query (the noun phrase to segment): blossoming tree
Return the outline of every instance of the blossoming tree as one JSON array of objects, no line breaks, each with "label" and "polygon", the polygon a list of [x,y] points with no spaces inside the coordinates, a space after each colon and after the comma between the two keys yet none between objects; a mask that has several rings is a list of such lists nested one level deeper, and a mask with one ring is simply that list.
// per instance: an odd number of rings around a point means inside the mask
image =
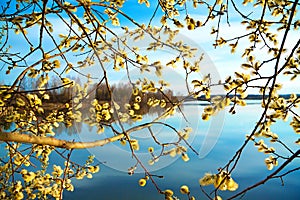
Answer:
[{"label": "blossoming tree", "polygon": [[[248,191],[274,178],[280,178],[298,170],[299,166],[280,174],[290,164],[299,158],[300,150],[285,141],[281,133],[275,133],[271,127],[280,120],[288,120],[295,133],[300,134],[300,118],[297,110],[300,100],[296,91],[288,96],[283,97],[279,95],[282,85],[280,81],[283,75],[296,82],[299,74],[300,42],[299,36],[289,37],[299,29],[300,23],[298,12],[300,1],[254,0],[234,1],[168,0],[127,2],[123,0],[75,0],[71,1],[57,0],[5,0],[1,6],[0,19],[1,23],[0,46],[1,77],[0,96],[0,139],[1,143],[0,174],[0,199],[44,199],[51,198],[62,199],[64,190],[73,191],[72,179],[90,178],[101,169],[91,154],[85,163],[74,162],[71,157],[74,150],[102,146],[117,142],[127,146],[136,162],[127,172],[132,175],[138,166],[145,172],[139,182],[139,186],[145,186],[147,182],[151,182],[164,199],[175,199],[177,192],[184,194],[191,200],[198,198],[190,192],[188,185],[181,185],[180,192],[163,188],[156,182],[157,176],[148,170],[148,165],[154,165],[164,156],[179,156],[185,161],[189,160],[188,152],[198,154],[188,140],[192,130],[188,127],[181,130],[161,120],[170,116],[177,112],[185,119],[184,109],[180,106],[188,99],[204,98],[208,103],[200,115],[203,120],[210,120],[225,108],[229,108],[229,113],[235,114],[237,105],[247,107],[247,94],[252,93],[259,94],[263,112],[259,114],[259,119],[232,158],[213,174],[199,175],[199,183],[203,193],[210,199],[220,199],[224,190],[232,191],[232,199],[239,197]],[[242,53],[243,62],[239,64],[242,68],[223,80],[217,79],[211,73],[202,73],[200,67],[205,55],[199,54],[198,49],[176,38],[182,32],[209,31],[214,41],[212,45],[217,49],[223,45],[228,53]],[[231,176],[238,165],[245,149],[251,143],[261,152],[267,154],[265,161],[266,166],[271,172],[266,178],[248,187],[237,190],[239,185]],[[60,126],[70,130],[79,123],[84,123],[97,130],[95,134],[110,132],[109,137],[86,141],[62,139],[56,132]],[[183,87],[186,95],[176,99],[166,93],[170,86],[163,73],[167,67],[183,75]],[[130,87],[130,94],[126,103],[118,101],[112,88],[113,80],[115,76],[124,76]],[[176,136],[176,140],[168,141],[161,141],[153,134],[152,125],[166,127]],[[152,146],[141,145],[132,135],[146,130],[161,153],[155,153]],[[144,123],[141,107],[163,109],[154,118]],[[245,28],[242,32],[231,32],[231,14]],[[53,103],[51,92],[63,91],[69,94],[58,103]],[[144,163],[139,157],[138,152],[145,148],[151,156],[149,163]],[[100,86],[107,92],[108,99],[102,100],[93,96]],[[172,55],[164,59],[156,55],[157,51],[171,51]],[[146,11],[140,20],[130,6]],[[281,145],[288,154],[284,156],[274,148],[272,144]],[[28,78],[34,82],[34,88],[21,87]],[[65,162],[61,164],[51,164],[54,154]],[[213,193],[207,193],[204,186],[213,184],[215,188]],[[224,89],[220,95],[211,93],[216,87]],[[81,83],[70,78],[69,73],[80,79]],[[135,76],[131,70],[137,70],[142,76]],[[294,143],[300,144],[300,139],[295,135]],[[147,73],[155,76],[155,78],[142,77]],[[204,76],[197,78],[200,71]]]}]

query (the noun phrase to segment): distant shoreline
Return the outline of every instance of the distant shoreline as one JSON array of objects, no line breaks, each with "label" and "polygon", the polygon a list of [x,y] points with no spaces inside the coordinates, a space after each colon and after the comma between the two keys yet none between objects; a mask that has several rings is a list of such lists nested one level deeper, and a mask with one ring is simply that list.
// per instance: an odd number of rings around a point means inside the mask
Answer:
[{"label": "distant shoreline", "polygon": [[[204,101],[209,102],[209,99],[206,99],[205,96],[202,96],[197,98],[189,97],[185,98],[184,102],[193,101]],[[250,94],[245,98],[242,99],[244,100],[261,100],[263,99],[263,95]],[[279,96],[285,99],[289,99],[291,95],[292,94],[280,94]],[[225,96],[223,95],[212,95],[211,98],[218,96]],[[234,95],[229,95],[230,98],[234,97]],[[269,95],[265,95],[265,98],[268,98]],[[299,96],[300,94],[296,94],[296,96]],[[236,96],[240,98],[240,95],[238,95]],[[178,97],[179,99],[183,97]]]}]

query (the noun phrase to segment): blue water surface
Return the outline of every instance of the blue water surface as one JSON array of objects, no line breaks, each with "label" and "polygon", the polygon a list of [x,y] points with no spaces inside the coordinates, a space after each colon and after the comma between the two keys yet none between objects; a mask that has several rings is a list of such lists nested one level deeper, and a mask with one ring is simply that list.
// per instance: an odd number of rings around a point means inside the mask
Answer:
[{"label": "blue water surface", "polygon": [[[180,194],[179,190],[180,186],[184,184],[188,185],[192,194],[198,199],[205,199],[204,195],[201,191],[198,181],[206,172],[217,173],[217,169],[224,166],[232,157],[237,150],[243,143],[245,139],[245,135],[251,132],[262,111],[259,104],[249,104],[247,108],[238,108],[235,115],[224,113],[224,117],[215,116],[209,122],[203,122],[200,118],[203,106],[193,104],[184,106],[183,110],[186,114],[187,122],[180,113],[164,121],[179,129],[190,125],[194,130],[189,141],[196,151],[203,154],[197,155],[190,150],[187,151],[190,158],[189,162],[185,162],[179,157],[162,159],[151,167],[145,164],[156,175],[162,175],[165,177],[155,179],[158,185],[162,189],[172,189],[179,199],[187,199],[187,197]],[[98,149],[82,150],[75,151],[72,158],[82,162],[90,153],[95,154],[100,162],[107,162],[100,165],[101,171],[93,176],[93,179],[73,180],[75,187],[75,192],[64,192],[64,199],[100,199],[104,200],[117,199],[128,200],[141,199],[145,200],[158,199],[164,199],[164,196],[159,194],[152,183],[148,181],[145,187],[140,187],[137,181],[145,175],[142,173],[136,173],[131,176],[127,175],[127,169],[134,163],[129,150],[117,144],[112,144],[112,146]],[[231,176],[240,184],[238,190],[234,192],[225,191],[218,194],[225,199],[263,179],[275,170],[276,166],[272,171],[267,170],[263,160],[269,156],[258,151],[251,141],[243,152],[239,162]],[[269,181],[259,187],[247,192],[241,199],[299,199],[300,189],[299,179],[300,177],[298,170],[284,177],[282,181],[278,178]],[[287,122],[280,121],[271,129],[281,137],[281,139],[295,151],[298,147],[294,142],[297,138],[297,136]],[[146,151],[148,144],[152,145],[151,138],[141,131],[134,135],[140,140],[141,150],[139,155],[146,157],[145,162],[149,156]],[[172,139],[172,133],[168,129],[157,126],[155,130],[156,136],[162,140]],[[88,131],[83,127],[78,137],[84,141],[93,140],[94,131]],[[300,166],[299,160],[294,160],[281,174],[289,170]],[[282,155],[289,156],[289,153],[279,145],[273,145]],[[213,186],[207,186],[203,188],[209,193],[214,190]],[[284,161],[279,159],[279,165]],[[161,163],[161,167],[155,167]],[[166,162],[166,166],[162,165]]]}]

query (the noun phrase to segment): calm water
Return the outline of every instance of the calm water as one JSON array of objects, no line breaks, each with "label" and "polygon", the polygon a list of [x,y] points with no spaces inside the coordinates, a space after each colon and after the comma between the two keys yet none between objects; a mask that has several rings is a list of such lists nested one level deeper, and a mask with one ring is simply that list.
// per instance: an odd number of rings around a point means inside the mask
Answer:
[{"label": "calm water", "polygon": [[[141,147],[137,154],[153,174],[158,175],[163,175],[164,179],[157,179],[157,183],[161,189],[172,189],[180,199],[186,199],[186,196],[182,196],[179,191],[180,186],[184,184],[188,185],[192,194],[198,199],[205,199],[203,194],[201,193],[198,181],[206,172],[216,173],[218,168],[224,166],[243,142],[246,134],[250,132],[254,126],[261,112],[259,104],[249,104],[246,109],[238,109],[234,116],[224,112],[217,116],[213,117],[210,121],[204,122],[200,120],[201,112],[204,106],[191,104],[183,106],[183,110],[186,115],[187,121],[178,113],[172,117],[162,121],[171,124],[176,128],[181,129],[187,126],[192,127],[194,131],[191,135],[189,141],[195,150],[201,154],[198,156],[188,149],[188,154],[191,159],[187,162],[182,161],[181,158],[171,158],[168,156],[156,163],[152,166],[148,166],[147,161],[151,158],[147,150],[148,146],[154,146],[156,154],[161,151],[153,142],[148,132],[142,131],[133,134],[133,137],[139,139]],[[159,199],[163,199],[163,196],[158,194],[153,185],[149,181],[144,188],[138,185],[138,180],[144,176],[140,168],[137,169],[137,173],[131,176],[127,175],[127,169],[135,163],[131,156],[130,151],[127,146],[121,146],[118,142],[104,147],[99,147],[87,150],[75,150],[71,158],[76,161],[82,164],[90,153],[94,154],[99,162],[106,163],[100,165],[101,170],[92,179],[76,180],[72,180],[75,187],[75,192],[64,192],[64,199],[78,199],[92,200],[96,199],[107,200],[116,199],[129,200],[142,199],[146,200]],[[272,172],[267,170],[263,160],[268,156],[257,151],[256,147],[251,142],[245,150],[239,163],[232,176],[239,184],[238,192],[262,179]],[[299,185],[300,172],[296,172],[284,177],[284,187],[279,179],[273,179],[262,186],[251,191],[246,194],[242,199],[299,199],[300,191]],[[274,126],[272,130],[278,134],[294,151],[299,147],[293,143],[297,138],[297,136],[288,124],[281,121]],[[110,136],[110,132],[106,132],[99,136],[95,132],[95,130],[89,130],[87,126],[82,126],[79,130],[78,135],[69,136],[65,134],[60,135],[61,138],[70,139],[74,138],[84,141],[92,141]],[[156,137],[161,141],[171,141],[175,139],[174,134],[169,128],[158,126],[154,126],[153,131]],[[296,160],[286,168],[291,169],[300,165],[299,160]],[[225,198],[234,194],[236,192],[221,192],[220,195]],[[289,155],[281,147],[273,146],[284,155]],[[204,187],[207,192],[211,192],[213,187],[208,186]],[[146,116],[142,122],[148,122],[152,116]]]},{"label": "calm water", "polygon": [[[224,117],[218,116],[207,122],[199,121],[199,114],[204,107],[197,105],[188,105],[184,106],[184,112],[187,113],[188,124],[179,113],[165,121],[179,128],[183,128],[187,125],[192,126],[196,133],[190,137],[191,145],[200,153],[199,157],[189,150],[189,155],[191,159],[186,163],[180,159],[162,159],[149,170],[156,170],[152,174],[160,175],[164,175],[164,179],[157,179],[157,182],[161,189],[172,189],[177,193],[179,198],[184,197],[180,195],[179,189],[182,184],[187,184],[190,188],[192,194],[199,199],[204,197],[200,190],[198,182],[205,172],[216,173],[218,168],[224,166],[234,153],[240,146],[244,140],[246,133],[250,132],[259,116],[260,110],[260,106],[256,104],[250,104],[246,110],[239,109],[236,115],[230,115],[226,113]],[[139,187],[138,182],[139,178],[143,177],[143,173],[136,173],[132,176],[127,175],[126,170],[134,163],[130,155],[129,150],[119,145],[114,144],[109,147],[78,151],[73,155],[73,159],[80,160],[84,159],[89,152],[95,154],[100,161],[107,164],[101,166],[101,172],[95,175],[92,180],[74,181],[75,185],[75,191],[71,193],[66,192],[64,195],[65,199],[131,199],[163,199],[163,196],[158,195],[154,187],[149,181],[145,187]],[[258,181],[270,173],[265,167],[264,160],[267,156],[258,152],[252,143],[250,143],[244,153],[237,167],[232,176],[239,184],[239,188],[236,192],[240,191],[244,188]],[[298,171],[289,175],[284,178],[284,186],[281,185],[281,181],[278,179],[271,180],[264,185],[247,193],[242,199],[299,199],[300,191],[300,185],[298,181],[300,176]],[[298,147],[293,143],[297,137],[287,123],[280,122],[272,129],[288,144],[294,149]],[[152,146],[151,140],[145,132],[140,132],[134,135],[141,141],[141,146],[146,145],[145,149],[141,149],[139,155],[146,163],[149,158],[149,154],[145,153],[148,146]],[[172,133],[165,128],[157,127],[154,131],[157,137],[162,140],[172,139]],[[79,136],[83,141],[88,140],[93,140],[94,131],[90,131],[83,127]],[[221,197],[231,196],[234,192],[220,192]],[[299,165],[300,161],[296,161],[287,168],[290,169]],[[211,192],[213,187],[205,187],[207,192]],[[285,151],[281,149],[283,154],[288,155]]]}]

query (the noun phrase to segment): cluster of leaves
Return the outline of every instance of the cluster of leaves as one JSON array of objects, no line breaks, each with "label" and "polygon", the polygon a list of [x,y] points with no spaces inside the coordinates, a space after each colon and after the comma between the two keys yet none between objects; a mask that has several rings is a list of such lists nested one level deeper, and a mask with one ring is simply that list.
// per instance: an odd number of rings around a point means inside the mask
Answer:
[{"label": "cluster of leaves", "polygon": [[[71,150],[67,155],[66,159],[65,154],[67,153],[61,152],[53,147],[45,145],[22,145],[19,143],[10,143],[6,145],[7,155],[0,159],[2,163],[0,167],[1,177],[1,187],[0,191],[1,199],[46,199],[50,198],[61,199],[64,190],[73,191],[74,187],[71,181],[72,178],[82,179],[84,177],[92,178],[92,173],[95,173],[99,171],[99,165],[92,165],[94,157],[90,157],[84,165],[79,165],[69,160],[71,154]],[[66,160],[62,166],[50,163],[49,162],[53,152],[56,153]]]},{"label": "cluster of leaves", "polygon": [[205,176],[199,180],[199,182],[201,186],[205,186],[213,184],[215,188],[219,189],[220,190],[225,190],[234,191],[238,189],[238,184],[232,179],[228,173],[224,171],[221,171],[217,174],[208,174],[210,173],[205,174]]}]

